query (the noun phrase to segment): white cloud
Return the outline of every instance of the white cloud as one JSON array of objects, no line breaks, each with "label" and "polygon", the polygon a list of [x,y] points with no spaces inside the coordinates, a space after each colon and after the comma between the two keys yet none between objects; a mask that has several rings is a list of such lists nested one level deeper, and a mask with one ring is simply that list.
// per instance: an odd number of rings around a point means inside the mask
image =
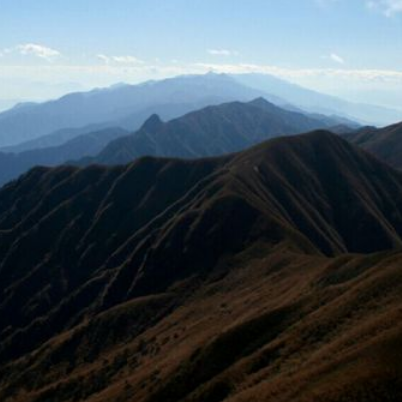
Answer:
[{"label": "white cloud", "polygon": [[402,0],[370,0],[366,2],[367,6],[372,9],[378,9],[382,11],[384,15],[388,16],[386,17],[391,17],[398,13],[402,13]]},{"label": "white cloud", "polygon": [[[402,89],[402,71],[392,70],[361,69],[333,68],[312,68],[296,69],[280,67],[272,65],[235,63],[179,63],[148,63],[132,65],[112,63],[108,64],[102,63],[91,65],[52,64],[44,65],[5,65],[0,62],[0,78],[9,85],[11,96],[18,98],[25,97],[34,97],[32,93],[26,94],[27,89],[20,85],[21,77],[32,82],[43,82],[49,84],[55,84],[63,82],[76,82],[82,84],[84,88],[103,87],[119,82],[137,83],[149,80],[166,78],[184,74],[202,74],[211,71],[218,73],[261,73],[269,74],[312,88],[326,92],[326,88],[332,88],[335,82],[337,89],[349,89],[357,86],[361,88],[378,89],[390,88],[394,90],[398,88]],[[39,96],[46,96],[40,91],[35,90]]]},{"label": "white cloud", "polygon": [[208,49],[207,52],[208,54],[216,56],[227,56],[225,57],[234,56],[238,56],[239,54],[239,52],[226,49]]},{"label": "white cloud", "polygon": [[96,57],[100,60],[104,62],[105,64],[109,64],[113,63],[127,65],[135,65],[144,64],[144,61],[137,58],[133,56],[125,55],[127,56],[108,56],[104,54],[98,54]]},{"label": "white cloud", "polygon": [[23,44],[19,45],[15,48],[21,55],[30,55],[47,60],[48,61],[52,61],[56,58],[61,56],[60,52],[56,50],[42,45],[32,43]]},{"label": "white cloud", "polygon": [[164,77],[180,74],[190,74],[205,73],[211,71],[219,73],[263,73],[270,74],[285,78],[319,77],[336,78],[341,78],[354,80],[388,82],[392,81],[402,83],[402,70],[360,69],[345,69],[311,68],[297,69],[280,67],[272,65],[251,64],[241,63],[235,64],[198,62],[185,64],[183,63],[152,64],[124,65],[115,64],[103,65],[57,65],[53,64],[46,67],[42,66],[0,66],[0,75],[4,76],[17,74],[25,76],[32,76],[36,74],[43,73],[45,77],[51,74],[63,76],[86,74],[99,74],[103,76],[127,76],[128,80],[135,76],[148,77],[154,75],[158,75]]},{"label": "white cloud", "polygon": [[333,53],[329,56],[331,60],[339,64],[345,64],[345,60],[342,57],[335,53]]},{"label": "white cloud", "polygon": [[122,64],[144,64],[144,61],[141,60],[133,56],[115,56],[112,58],[114,62]]},{"label": "white cloud", "polygon": [[196,66],[204,71],[213,71],[219,73],[263,73],[275,75],[286,79],[305,78],[327,78],[336,79],[340,78],[354,81],[377,82],[397,82],[402,84],[402,71],[392,70],[368,69],[331,69],[313,68],[297,69],[285,68],[269,65],[241,64],[221,64],[197,63]]},{"label": "white cloud", "polygon": [[96,55],[97,58],[107,64],[109,64],[111,62],[111,58],[103,54],[100,54]]},{"label": "white cloud", "polygon": [[331,68],[301,68],[303,69],[279,67],[272,65],[237,63],[238,64],[220,63],[207,63],[203,62],[191,63],[170,63],[164,64],[147,63],[132,65],[119,64],[79,65],[60,65],[54,64],[47,66],[0,66],[0,75],[4,77],[13,75],[26,76],[43,75],[48,78],[51,75],[64,76],[62,75],[78,77],[82,74],[98,74],[102,76],[127,76],[127,79],[131,79],[136,76],[141,77],[150,77],[156,75],[164,77],[180,74],[192,74],[205,73],[209,71],[220,73],[263,73],[270,74],[285,78],[296,78],[315,77],[338,78],[363,81],[394,82],[402,83],[402,70],[361,69]]}]

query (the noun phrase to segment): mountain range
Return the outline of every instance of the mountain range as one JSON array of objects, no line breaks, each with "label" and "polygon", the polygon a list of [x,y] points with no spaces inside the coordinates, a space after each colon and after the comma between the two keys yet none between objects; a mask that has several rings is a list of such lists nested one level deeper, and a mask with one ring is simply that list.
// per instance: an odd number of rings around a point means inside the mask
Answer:
[{"label": "mountain range", "polygon": [[281,98],[286,100],[290,105],[296,106],[302,110],[312,113],[321,113],[327,115],[332,115],[341,116],[350,120],[357,121],[364,125],[389,125],[402,120],[401,112],[399,110],[373,105],[346,101],[338,97],[332,96],[308,89],[267,74],[239,74],[230,76],[234,78],[239,82],[251,88],[257,88],[262,91],[266,91],[274,96],[280,95]]},{"label": "mountain range", "polygon": [[[64,130],[58,132],[58,138],[64,137],[65,142],[60,145],[53,145],[46,147],[39,146],[39,140],[52,145],[55,135],[47,136],[31,141],[30,146],[34,141],[39,148],[13,153],[0,153],[0,186],[37,165],[50,166],[76,161],[80,164],[98,163],[111,164],[121,164],[130,162],[139,157],[148,155],[161,156],[171,156],[191,158],[220,155],[241,150],[269,138],[277,136],[300,133],[320,128],[330,128],[339,121],[324,116],[316,115],[312,116],[286,110],[276,106],[261,98],[248,103],[234,102],[205,108],[188,114],[164,124],[157,115],[153,115],[143,124],[142,128],[133,134],[123,129],[110,127],[96,130],[89,133],[81,132],[78,128],[72,131]],[[340,129],[337,125],[333,130]],[[73,138],[68,140],[73,132]]]},{"label": "mountain range", "polygon": [[122,128],[109,128],[90,133],[77,136],[61,145],[30,150],[19,153],[0,153],[0,186],[19,176],[35,166],[54,166],[63,164],[67,161],[96,155],[110,142],[120,137],[126,136],[130,133]]},{"label": "mountain range", "polygon": [[[104,89],[97,89],[89,92],[73,93],[56,100],[37,104],[33,103],[21,104],[10,110],[0,113],[0,146],[5,151],[18,152],[36,148],[43,145],[61,145],[66,137],[71,140],[77,132],[81,134],[108,127],[118,127],[131,131],[136,131],[150,114],[159,114],[162,119],[169,120],[206,106],[235,101],[247,102],[258,97],[263,97],[278,106],[303,113],[319,113],[327,115],[341,124],[351,120],[364,124],[390,124],[402,119],[402,112],[370,105],[355,104],[305,89],[274,77],[265,75],[230,75],[209,73],[205,75],[181,76],[160,81],[151,81],[136,85],[119,85]],[[39,139],[46,136],[48,140],[43,143]],[[62,129],[64,136],[59,133]]]},{"label": "mountain range", "polygon": [[63,129],[74,129],[99,124],[136,130],[150,114],[158,112],[165,118],[177,117],[181,114],[205,106],[232,100],[250,100],[262,95],[262,91],[255,90],[244,86],[227,76],[214,74],[197,76],[180,76],[173,79],[146,82],[138,85],[119,85],[104,89],[97,89],[87,92],[69,94],[59,99],[39,104],[22,104],[8,111],[0,113],[0,146],[10,146],[35,139]]},{"label": "mountain range", "polygon": [[164,123],[158,115],[152,115],[144,124],[140,130],[128,136],[124,136],[109,143],[98,155],[91,158],[85,158],[79,163],[84,164],[96,163],[101,164],[126,164],[142,156],[151,156],[193,158],[216,156],[237,152],[270,138],[306,132],[321,128],[331,128],[335,122],[324,117],[319,121],[320,116],[312,117],[296,112],[292,112],[278,107],[263,98],[258,98],[250,102],[232,102],[214,106],[210,106]]},{"label": "mountain range", "polygon": [[[193,160],[145,157],[126,165],[77,167],[36,168],[0,189],[0,399],[5,402],[84,401],[195,402],[237,402],[248,401],[287,402],[400,401],[402,396],[401,321],[402,278],[401,263],[402,225],[402,174],[342,138],[323,130],[308,134],[274,139],[231,155]],[[153,118],[148,124],[160,126],[159,120]]]}]

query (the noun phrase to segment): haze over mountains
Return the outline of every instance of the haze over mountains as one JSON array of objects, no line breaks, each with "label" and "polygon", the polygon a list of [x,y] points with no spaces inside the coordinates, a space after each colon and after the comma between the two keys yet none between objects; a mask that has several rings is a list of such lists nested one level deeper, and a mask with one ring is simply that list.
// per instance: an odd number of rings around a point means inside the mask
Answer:
[{"label": "haze over mountains", "polygon": [[[55,137],[66,140],[62,145],[49,146],[15,153],[0,153],[0,186],[37,165],[53,166],[67,162],[116,164],[128,163],[141,156],[170,156],[191,158],[220,155],[241,150],[271,137],[300,133],[320,128],[328,128],[339,129],[338,120],[319,115],[311,116],[285,110],[275,106],[261,97],[249,103],[234,102],[216,106],[210,106],[165,123],[156,115],[152,115],[136,133],[130,133],[124,129],[112,127],[99,129],[87,134],[79,129],[61,131],[29,142],[29,146],[34,143],[38,146],[45,143],[52,144]],[[21,143],[20,147],[27,146]],[[68,140],[72,134],[73,138]]]},{"label": "haze over mountains", "polygon": [[[0,129],[8,127],[13,135],[3,137],[8,144],[0,154],[0,276],[0,400],[6,402],[252,402],[398,402],[402,399],[401,319],[402,285],[402,173],[392,168],[402,169],[401,123],[382,128],[362,127],[341,111],[349,105],[269,77],[253,75],[233,76],[210,74],[203,76],[189,76],[135,86],[120,85],[110,89],[72,95],[44,105],[26,104],[0,115]],[[391,119],[393,112],[360,105],[350,109],[360,122],[364,113]],[[33,135],[26,122],[41,129]]]},{"label": "haze over mountains", "polygon": [[200,107],[232,100],[250,100],[262,94],[260,91],[245,87],[229,77],[222,75],[208,74],[204,76],[184,76],[161,81],[152,81],[137,85],[119,85],[104,89],[99,89],[84,93],[75,93],[67,95],[57,100],[42,104],[21,106],[0,114],[0,146],[14,145],[29,140],[50,134],[55,131],[68,128],[78,128],[94,124],[106,123],[111,126],[119,126],[133,130],[137,129],[151,113],[160,113],[163,118],[172,118]]},{"label": "haze over mountains", "polygon": [[219,402],[259,401],[286,402],[399,401],[402,395],[401,314],[402,174],[334,134],[320,131],[305,135],[272,140],[231,156],[193,160],[142,158],[129,165],[113,167],[90,166],[85,168],[37,168],[0,190],[0,344],[0,396],[3,401],[168,401]]},{"label": "haze over mountains", "polygon": [[402,402],[402,40],[402,0],[201,0],[134,0],[3,1],[0,9],[0,402]]},{"label": "haze over mountains", "polygon": [[0,153],[0,186],[24,173],[34,166],[54,166],[63,164],[68,161],[96,155],[111,141],[123,136],[127,136],[129,132],[120,128],[109,127],[109,128],[92,132],[92,133],[80,135],[60,145],[30,150],[15,154],[13,153]]},{"label": "haze over mountains", "polygon": [[[18,151],[32,149],[32,147],[10,148],[12,146],[46,136],[58,131],[67,129],[72,131],[69,139],[73,138],[75,129],[83,130],[87,133],[106,126],[119,127],[133,131],[139,128],[146,118],[155,113],[159,114],[162,119],[168,120],[209,105],[232,101],[249,101],[261,96],[276,105],[294,110],[338,116],[340,123],[344,123],[343,119],[354,120],[364,124],[390,124],[402,118],[402,112],[374,106],[355,104],[314,92],[270,76],[250,75],[232,76],[210,73],[205,75],[185,76],[159,81],[152,81],[137,85],[122,85],[80,93],[69,94],[57,100],[39,104],[23,104],[0,114],[0,147],[8,147],[7,151]],[[61,145],[56,140],[50,145]]]},{"label": "haze over mountains", "polygon": [[301,133],[321,128],[335,128],[337,121],[325,118],[313,117],[279,108],[262,98],[259,98],[247,103],[233,102],[215,106],[210,106],[165,123],[156,115],[151,116],[144,124],[142,128],[133,134],[123,137],[111,142],[95,157],[83,159],[82,163],[119,164],[128,163],[141,156],[156,156],[190,158],[195,158],[222,155],[239,151],[270,138]]},{"label": "haze over mountains", "polygon": [[266,91],[273,95],[279,95],[290,104],[294,105],[302,109],[313,113],[332,114],[345,117],[359,122],[364,125],[388,125],[396,122],[402,120],[401,111],[368,104],[349,102],[342,99],[313,91],[266,74],[242,74],[240,75],[232,75],[236,80],[249,87],[254,88],[258,88],[263,91]]}]

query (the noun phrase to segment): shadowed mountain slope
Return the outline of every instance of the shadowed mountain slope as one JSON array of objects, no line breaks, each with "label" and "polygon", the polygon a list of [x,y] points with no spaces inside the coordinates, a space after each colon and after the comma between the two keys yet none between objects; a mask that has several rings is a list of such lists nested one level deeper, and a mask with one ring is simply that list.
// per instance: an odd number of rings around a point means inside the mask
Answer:
[{"label": "shadowed mountain slope", "polygon": [[195,160],[141,158],[128,166],[37,168],[0,190],[0,285],[0,398],[5,401],[185,401],[213,402],[226,401],[299,401],[364,402],[397,401],[401,396],[401,297],[402,175],[355,146],[330,133],[320,131],[306,135],[272,140],[240,153],[224,157]]},{"label": "shadowed mountain slope", "polygon": [[240,151],[250,146],[274,137],[301,133],[320,128],[328,128],[330,123],[306,116],[300,113],[288,111],[274,105],[262,98],[258,98],[248,103],[235,102],[204,108],[163,124],[158,115],[151,116],[145,123],[140,130],[130,136],[124,137],[112,142],[96,157],[83,160],[84,164],[92,163],[111,164],[123,164],[145,155],[188,158],[215,156]]},{"label": "shadowed mountain slope", "polygon": [[379,129],[368,127],[347,135],[345,138],[372,153],[392,166],[398,169],[402,169],[402,123],[398,123],[390,126]]}]

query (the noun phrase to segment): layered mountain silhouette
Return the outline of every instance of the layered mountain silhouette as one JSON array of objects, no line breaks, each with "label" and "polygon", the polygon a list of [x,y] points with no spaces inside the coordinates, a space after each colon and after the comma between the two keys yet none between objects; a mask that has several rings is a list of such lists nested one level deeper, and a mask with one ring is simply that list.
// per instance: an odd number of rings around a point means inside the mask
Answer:
[{"label": "layered mountain silhouette", "polygon": [[[336,122],[332,119],[322,116],[308,117],[303,114],[289,111],[275,106],[261,97],[248,103],[235,102],[216,106],[210,106],[163,124],[159,116],[153,115],[146,120],[141,129],[133,134],[121,128],[102,128],[89,126],[84,129],[64,130],[20,145],[20,150],[24,147],[30,148],[34,142],[39,148],[25,151],[0,153],[0,186],[37,165],[53,166],[71,161],[84,159],[79,163],[86,164],[90,163],[119,164],[127,163],[140,156],[173,156],[189,158],[220,155],[240,150],[269,138],[281,135],[300,133],[320,128],[327,128]],[[62,137],[66,141],[60,145],[42,147],[42,145],[57,143]],[[95,131],[87,133],[92,127]]]},{"label": "layered mountain silhouette", "polygon": [[[199,102],[178,103],[174,103],[159,105],[155,105],[137,112],[132,113],[114,121],[92,124],[77,128],[64,128],[43,136],[14,145],[10,146],[2,147],[0,151],[11,153],[18,153],[26,151],[57,146],[62,145],[76,137],[118,127],[131,132],[138,130],[147,119],[153,114],[158,114],[163,120],[170,120],[181,116],[209,105],[219,104],[219,98],[212,99],[206,98]],[[316,119],[323,121],[326,125],[336,126],[340,124],[339,118],[329,118],[326,116],[320,116]],[[351,121],[349,126],[354,127]]]},{"label": "layered mountain silhouette", "polygon": [[[127,128],[124,124],[130,124],[130,130],[136,130],[150,114],[155,113],[166,114],[166,118],[172,118],[188,112],[208,105],[221,103],[226,101],[243,100],[247,101],[262,95],[262,91],[246,87],[228,76],[215,74],[194,76],[180,76],[175,78],[159,81],[152,81],[137,85],[122,85],[86,92],[69,94],[59,99],[40,104],[28,104],[0,113],[0,147],[15,145],[51,134],[62,129],[74,129],[96,124],[107,124],[107,126]],[[272,100],[278,98],[264,94]]]},{"label": "layered mountain silhouette", "polygon": [[141,156],[157,156],[191,158],[215,156],[239,151],[273,137],[302,133],[321,128],[330,128],[332,120],[313,118],[297,112],[293,112],[277,107],[263,98],[258,98],[248,103],[232,102],[216,106],[210,106],[165,123],[156,115],[152,115],[136,133],[117,139],[106,146],[96,157],[84,159],[81,163],[120,164],[128,163]]},{"label": "layered mountain silhouette", "polygon": [[267,74],[256,74],[239,74],[229,75],[245,86],[252,88],[257,88],[262,91],[266,91],[275,96],[279,95],[282,99],[286,99],[289,104],[299,107],[302,111],[313,113],[320,113],[338,118],[342,117],[346,119],[343,123],[350,125],[347,120],[357,121],[363,124],[380,125],[387,125],[392,124],[396,121],[402,120],[402,116],[401,111],[380,106],[346,101],[343,99],[311,90]]},{"label": "layered mountain silhouette", "polygon": [[360,146],[385,161],[392,166],[398,169],[402,169],[402,123],[398,123],[393,125],[378,129],[371,127],[363,128],[345,136],[350,141]]},{"label": "layered mountain silhouette", "polygon": [[[145,157],[125,166],[36,168],[0,190],[0,397],[2,401],[167,401],[231,402],[248,401],[296,402],[399,401],[402,395],[401,325],[402,273],[400,269],[402,233],[402,174],[337,136],[322,130],[309,134],[272,140],[231,156],[191,160]],[[147,123],[152,130],[161,124],[155,117]]]},{"label": "layered mountain silhouette", "polygon": [[216,105],[224,102],[239,101],[245,102],[261,96],[278,106],[307,113],[319,113],[328,115],[339,125],[351,120],[366,124],[390,124],[402,118],[401,112],[368,105],[354,104],[343,100],[314,92],[268,75],[230,75],[209,73],[204,75],[182,76],[160,81],[151,81],[136,85],[121,85],[86,92],[69,94],[59,99],[39,104],[23,104],[0,114],[0,147],[13,152],[32,149],[33,145],[43,142],[31,142],[44,136],[52,138],[51,146],[60,145],[63,137],[59,130],[68,131],[70,140],[78,128],[87,133],[94,130],[87,131],[88,125],[98,129],[108,127],[119,127],[133,131],[137,129],[149,115],[156,113],[165,121],[209,105]]},{"label": "layered mountain silhouette", "polygon": [[127,136],[129,132],[120,128],[107,128],[107,129],[95,131],[87,134],[80,135],[68,141],[61,145],[30,150],[15,154],[13,153],[0,153],[0,186],[17,177],[31,168],[38,165],[50,166],[54,166],[62,164],[69,160],[82,158],[97,154],[110,142],[120,137]]}]

